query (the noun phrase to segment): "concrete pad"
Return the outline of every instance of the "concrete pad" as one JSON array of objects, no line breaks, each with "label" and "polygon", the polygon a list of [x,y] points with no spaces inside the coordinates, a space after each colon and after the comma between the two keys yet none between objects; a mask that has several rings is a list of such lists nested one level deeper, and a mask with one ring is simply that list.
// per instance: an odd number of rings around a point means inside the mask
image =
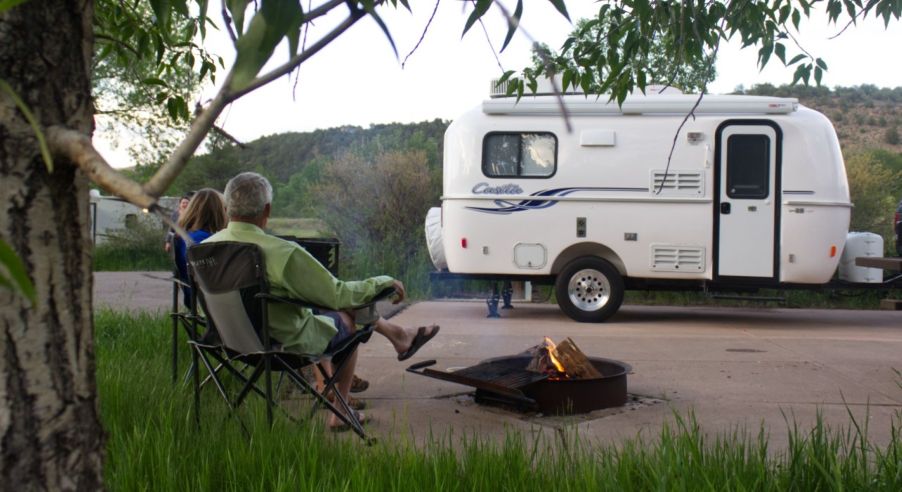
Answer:
[{"label": "concrete pad", "polygon": [[[487,319],[484,302],[432,302],[416,303],[392,320],[407,327],[438,323],[443,331],[408,362],[398,363],[388,342],[377,336],[362,348],[358,374],[371,380],[371,388],[361,395],[370,403],[369,414],[378,420],[368,428],[374,434],[390,438],[400,431],[415,436],[444,431],[502,439],[509,429],[527,430],[533,436],[573,425],[584,439],[610,442],[637,436],[656,438],[664,422],[673,420],[674,411],[686,416],[691,410],[704,430],[713,432],[731,432],[744,429],[754,435],[763,427],[776,450],[788,443],[788,422],[794,421],[807,431],[820,414],[828,426],[851,426],[850,411],[861,424],[868,421],[870,437],[877,443],[888,442],[891,422],[902,413],[902,382],[891,368],[902,369],[902,316],[895,312],[869,311],[627,306],[608,323],[593,325],[572,322],[553,305],[515,304],[515,309],[502,311],[502,319]],[[474,404],[468,387],[402,372],[410,363],[435,358],[437,370],[469,366],[487,358],[515,354],[541,342],[545,335],[556,341],[571,336],[585,353],[625,361],[634,367],[629,377],[629,392],[649,403],[568,418],[536,417]]]}]

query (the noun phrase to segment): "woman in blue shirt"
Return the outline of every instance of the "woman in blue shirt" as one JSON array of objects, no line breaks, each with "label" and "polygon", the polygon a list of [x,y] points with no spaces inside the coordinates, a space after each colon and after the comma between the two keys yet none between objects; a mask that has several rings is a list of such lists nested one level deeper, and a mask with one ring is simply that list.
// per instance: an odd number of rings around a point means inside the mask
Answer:
[{"label": "woman in blue shirt", "polygon": [[[179,217],[178,225],[188,233],[192,244],[201,242],[213,234],[225,228],[228,222],[224,201],[221,194],[217,191],[209,188],[205,188],[196,192],[189,203],[187,208]],[[187,282],[188,276],[186,253],[187,245],[181,237],[176,237],[175,244],[175,258],[179,276],[182,281]],[[191,306],[191,289],[183,287],[185,306]]]}]

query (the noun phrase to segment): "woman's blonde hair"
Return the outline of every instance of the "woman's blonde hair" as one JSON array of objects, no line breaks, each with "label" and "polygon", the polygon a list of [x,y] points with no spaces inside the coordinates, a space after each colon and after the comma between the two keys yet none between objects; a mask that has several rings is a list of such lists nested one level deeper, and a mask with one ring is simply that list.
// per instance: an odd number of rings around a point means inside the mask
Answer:
[{"label": "woman's blonde hair", "polygon": [[186,210],[179,218],[178,224],[187,231],[204,230],[213,233],[220,231],[226,227],[228,220],[226,214],[224,201],[222,196],[218,191],[209,188],[205,188],[196,192],[192,198]]}]

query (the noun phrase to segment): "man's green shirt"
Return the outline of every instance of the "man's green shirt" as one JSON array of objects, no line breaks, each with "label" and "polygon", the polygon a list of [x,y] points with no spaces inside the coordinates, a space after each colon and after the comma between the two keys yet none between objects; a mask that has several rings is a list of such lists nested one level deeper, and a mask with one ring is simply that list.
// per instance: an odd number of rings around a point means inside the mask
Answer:
[{"label": "man's green shirt", "polygon": [[[360,281],[342,281],[337,279],[299,244],[267,234],[254,224],[231,221],[225,229],[208,238],[205,242],[222,241],[236,241],[257,244],[262,250],[266,267],[267,279],[273,294],[302,300],[337,311],[346,309],[366,303],[384,289],[392,286],[394,279],[388,276],[379,276]],[[325,350],[329,340],[338,332],[330,317],[314,315],[309,309],[283,304],[270,304],[268,315],[272,336],[283,345],[284,350],[298,353],[319,354]]]}]

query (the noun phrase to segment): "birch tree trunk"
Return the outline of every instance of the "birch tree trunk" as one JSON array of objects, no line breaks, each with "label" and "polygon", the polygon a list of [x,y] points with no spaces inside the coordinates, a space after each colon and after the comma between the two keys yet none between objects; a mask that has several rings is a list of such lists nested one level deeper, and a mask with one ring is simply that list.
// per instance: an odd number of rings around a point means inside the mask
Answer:
[{"label": "birch tree trunk", "polygon": [[[0,91],[0,234],[17,252],[25,264],[37,290],[37,304],[33,307],[23,298],[0,288],[0,350],[0,452],[2,456],[0,490],[96,490],[102,488],[103,431],[98,416],[93,345],[91,249],[88,216],[88,181],[71,163],[57,157],[50,173],[42,160],[34,131],[9,97]],[[42,128],[60,124],[89,136],[93,128],[90,80],[93,5],[91,0],[30,0],[0,15],[0,78],[10,85],[32,111]]]}]

